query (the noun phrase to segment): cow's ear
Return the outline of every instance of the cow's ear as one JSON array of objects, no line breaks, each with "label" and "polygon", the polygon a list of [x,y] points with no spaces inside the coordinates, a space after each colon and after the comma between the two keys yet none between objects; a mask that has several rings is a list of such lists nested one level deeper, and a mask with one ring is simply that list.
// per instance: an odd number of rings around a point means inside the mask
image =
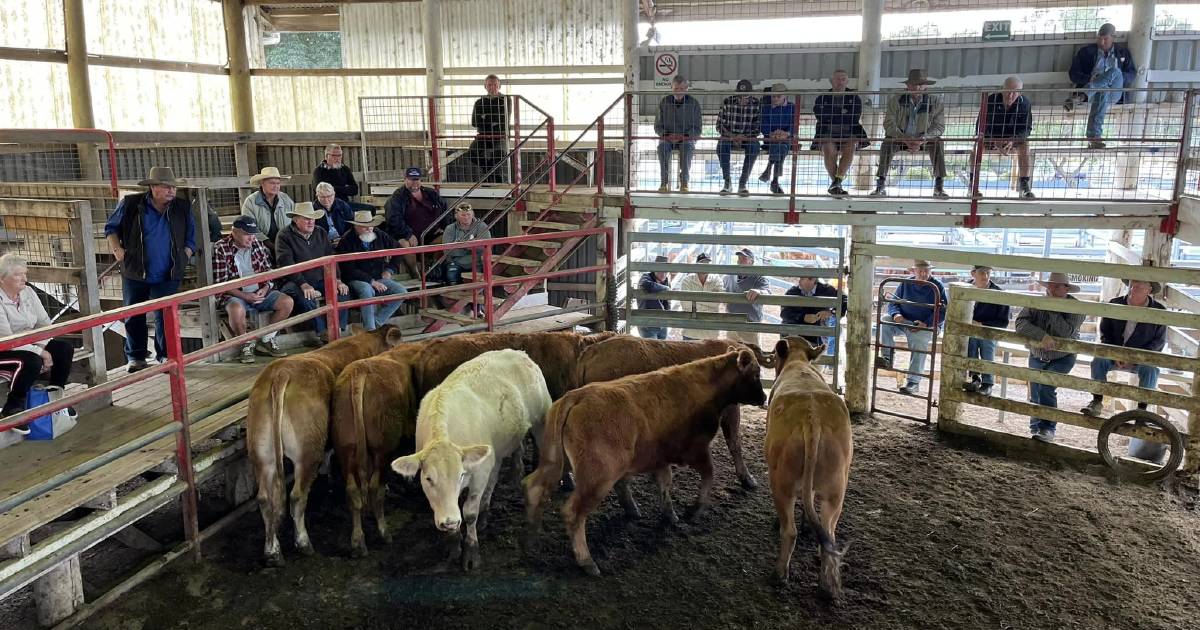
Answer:
[{"label": "cow's ear", "polygon": [[464,469],[473,470],[486,458],[491,454],[492,448],[487,445],[477,445],[468,447],[462,449],[462,457]]},{"label": "cow's ear", "polygon": [[364,328],[358,323],[353,323],[348,326],[351,335],[357,335],[364,332]]},{"label": "cow's ear", "polygon": [[827,347],[825,343],[821,343],[814,347],[810,345],[806,352],[807,357],[810,362],[815,360],[821,356],[825,352]]},{"label": "cow's ear", "polygon": [[738,366],[740,370],[744,372],[749,370],[755,363],[754,355],[749,350],[743,349],[738,354]]},{"label": "cow's ear", "polygon": [[406,478],[411,479],[416,476],[420,469],[421,458],[423,454],[421,451],[413,454],[401,457],[394,460],[391,465],[392,469],[397,473]]},{"label": "cow's ear", "polygon": [[394,347],[402,342],[402,333],[400,329],[386,324],[387,330],[385,334],[385,342],[388,347]]},{"label": "cow's ear", "polygon": [[788,358],[790,351],[790,346],[786,337],[781,337],[777,342],[775,347],[776,365],[781,366],[785,363]]}]

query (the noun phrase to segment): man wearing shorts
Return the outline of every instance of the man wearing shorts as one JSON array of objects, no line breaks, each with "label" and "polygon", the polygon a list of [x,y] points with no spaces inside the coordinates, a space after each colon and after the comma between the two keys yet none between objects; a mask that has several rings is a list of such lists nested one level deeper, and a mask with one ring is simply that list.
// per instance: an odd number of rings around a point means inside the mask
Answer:
[{"label": "man wearing shorts", "polygon": [[[230,234],[213,244],[213,268],[214,282],[220,283],[272,271],[268,250],[257,237],[260,232],[257,222],[252,217],[240,216],[233,224]],[[271,312],[270,323],[277,323],[290,316],[294,304],[292,298],[273,288],[272,283],[268,282],[248,284],[220,295],[219,303],[226,311],[230,328],[236,337],[247,333],[247,316],[249,312]],[[241,363],[253,363],[255,352],[273,357],[285,356],[275,342],[276,332],[270,332],[257,341],[246,342],[241,348],[240,359]]]},{"label": "man wearing shorts", "polygon": [[1035,199],[1031,189],[1032,164],[1027,140],[1032,130],[1032,111],[1029,99],[1020,93],[1023,86],[1021,79],[1015,76],[1011,76],[1005,79],[1002,91],[991,93],[987,97],[983,124],[984,147],[986,151],[998,152],[1003,155],[1014,155],[1017,163],[1019,176],[1019,194],[1022,199]]},{"label": "man wearing shorts", "polygon": [[838,68],[831,77],[831,91],[817,97],[812,110],[817,120],[812,149],[821,149],[826,170],[832,181],[827,191],[831,196],[840,197],[848,195],[842,183],[852,163],[859,143],[867,140],[867,134],[861,124],[863,101],[848,88],[848,73]]}]

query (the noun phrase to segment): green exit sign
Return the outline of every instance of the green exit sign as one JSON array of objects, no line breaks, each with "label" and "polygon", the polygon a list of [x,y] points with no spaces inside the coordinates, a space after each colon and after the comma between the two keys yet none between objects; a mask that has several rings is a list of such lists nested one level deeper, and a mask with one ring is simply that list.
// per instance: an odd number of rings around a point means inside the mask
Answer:
[{"label": "green exit sign", "polygon": [[1011,20],[1003,20],[1001,21],[984,21],[982,37],[984,41],[1007,41],[1012,39]]}]

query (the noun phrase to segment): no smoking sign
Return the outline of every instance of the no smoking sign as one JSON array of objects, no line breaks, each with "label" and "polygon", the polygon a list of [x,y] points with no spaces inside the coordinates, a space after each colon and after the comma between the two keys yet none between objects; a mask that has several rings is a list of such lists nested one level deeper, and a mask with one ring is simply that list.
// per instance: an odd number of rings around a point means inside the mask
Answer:
[{"label": "no smoking sign", "polygon": [[666,88],[670,88],[672,79],[678,74],[679,61],[677,53],[669,52],[664,52],[656,55],[654,59],[654,87],[659,89]]}]

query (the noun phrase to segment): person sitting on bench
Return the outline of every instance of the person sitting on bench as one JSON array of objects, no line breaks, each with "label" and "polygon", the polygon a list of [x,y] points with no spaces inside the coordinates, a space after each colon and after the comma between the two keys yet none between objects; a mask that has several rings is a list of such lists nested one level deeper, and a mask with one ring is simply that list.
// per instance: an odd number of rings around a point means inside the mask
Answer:
[{"label": "person sitting on bench", "polygon": [[[261,230],[254,218],[240,215],[233,223],[230,234],[213,244],[212,262],[214,283],[220,283],[271,271],[270,255],[265,245],[257,237]],[[247,317],[249,312],[262,313],[271,312],[270,323],[278,323],[290,316],[294,305],[293,298],[275,289],[271,281],[246,285],[226,292],[219,297],[218,305],[226,311],[230,328],[235,337],[247,333]],[[239,359],[241,363],[254,363],[255,352],[272,357],[281,357],[286,355],[275,342],[277,331],[268,333],[258,340],[246,342],[241,349]]]},{"label": "person sitting on bench", "polygon": [[[9,416],[24,411],[27,393],[38,376],[44,372],[49,372],[49,385],[65,387],[70,372],[74,351],[72,344],[60,339],[48,339],[27,344],[0,353],[0,362],[19,364],[9,387],[8,397],[3,407],[2,416]],[[28,263],[26,259],[14,253],[0,255],[0,338],[22,333],[50,325],[50,320],[34,289],[27,283]]]},{"label": "person sitting on bench", "polygon": [[1002,91],[992,93],[987,96],[983,130],[985,150],[998,152],[1002,155],[1015,155],[1018,168],[1020,198],[1025,199],[1035,199],[1030,186],[1033,168],[1028,143],[1028,137],[1032,130],[1032,113],[1030,100],[1019,92],[1023,86],[1022,80],[1014,75],[1005,79]]}]

